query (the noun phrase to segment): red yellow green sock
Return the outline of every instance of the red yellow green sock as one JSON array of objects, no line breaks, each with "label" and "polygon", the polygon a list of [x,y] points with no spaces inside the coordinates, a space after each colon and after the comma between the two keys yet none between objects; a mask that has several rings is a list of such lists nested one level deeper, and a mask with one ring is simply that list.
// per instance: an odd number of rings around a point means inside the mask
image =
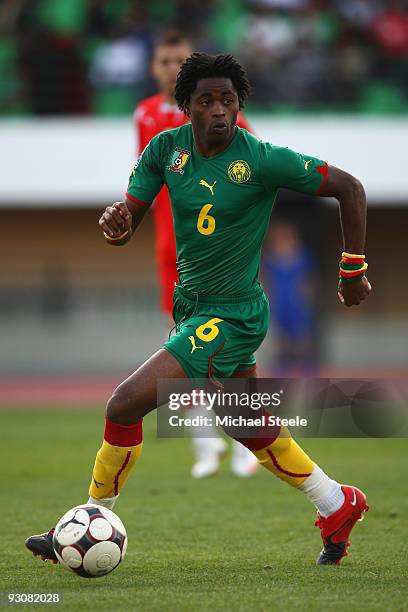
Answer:
[{"label": "red yellow green sock", "polygon": [[269,445],[264,448],[253,451],[261,465],[292,486],[299,487],[311,474],[315,464],[295,441],[291,436],[287,427],[282,427],[278,436]]},{"label": "red yellow green sock", "polygon": [[89,490],[89,495],[94,499],[102,499],[104,500],[118,496],[141,453],[142,447],[142,421],[130,426],[120,425],[106,419],[106,425],[103,443],[96,456],[91,482]]}]

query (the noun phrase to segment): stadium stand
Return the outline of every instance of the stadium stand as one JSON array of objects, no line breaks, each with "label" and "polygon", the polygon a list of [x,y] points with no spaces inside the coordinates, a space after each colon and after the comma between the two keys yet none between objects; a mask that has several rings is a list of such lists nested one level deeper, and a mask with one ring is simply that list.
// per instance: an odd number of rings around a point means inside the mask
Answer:
[{"label": "stadium stand", "polygon": [[153,92],[154,88],[148,69],[148,61],[155,38],[162,29],[185,22],[196,48],[207,51],[231,51],[246,65],[253,87],[251,109],[273,112],[351,112],[375,114],[404,113],[408,110],[408,91],[406,77],[408,62],[408,17],[406,0],[356,0],[188,0],[153,1],[148,3],[125,0],[60,0],[4,0],[0,5],[0,71],[3,77],[0,92],[0,115],[26,115],[85,114],[118,115],[130,113],[138,100]]}]

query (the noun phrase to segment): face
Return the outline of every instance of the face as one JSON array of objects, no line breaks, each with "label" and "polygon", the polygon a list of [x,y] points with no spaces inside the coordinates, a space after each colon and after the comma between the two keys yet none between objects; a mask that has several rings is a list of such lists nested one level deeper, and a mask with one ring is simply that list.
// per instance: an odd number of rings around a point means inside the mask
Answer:
[{"label": "face", "polygon": [[180,69],[181,65],[192,52],[191,46],[187,43],[181,43],[172,45],[160,45],[155,50],[152,62],[152,73],[158,84],[160,91],[166,95],[173,96],[177,75]]},{"label": "face", "polygon": [[272,225],[269,236],[271,247],[275,254],[284,258],[289,258],[294,256],[298,251],[301,246],[301,240],[297,228],[291,224],[279,222],[274,225]]},{"label": "face", "polygon": [[202,141],[211,144],[220,144],[230,140],[235,130],[236,121],[239,108],[239,102],[237,93],[230,79],[222,77],[200,79],[195,89],[190,98],[190,102],[187,108],[187,112],[191,119],[195,132]]}]

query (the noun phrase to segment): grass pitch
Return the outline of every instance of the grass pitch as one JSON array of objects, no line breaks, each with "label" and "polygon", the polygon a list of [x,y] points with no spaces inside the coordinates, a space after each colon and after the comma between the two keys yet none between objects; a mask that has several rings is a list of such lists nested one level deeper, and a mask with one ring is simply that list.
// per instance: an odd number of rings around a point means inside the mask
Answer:
[{"label": "grass pitch", "polygon": [[74,610],[203,611],[337,610],[341,611],[382,610],[400,611],[408,609],[407,497],[408,441],[404,439],[304,440],[302,445],[324,469],[338,480],[365,488],[370,508],[365,520],[353,532],[350,554],[339,567],[315,567],[314,562],[321,547],[319,531],[313,526],[314,510],[303,496],[262,469],[251,479],[241,480],[231,476],[226,461],[217,477],[199,482],[189,478],[192,457],[190,440],[164,440],[155,438],[155,415],[146,419],[144,452],[115,509],[127,527],[129,542],[127,556],[117,570],[103,578],[87,580],[31,556],[23,545],[27,535],[48,530],[68,508],[86,501],[91,467],[103,433],[103,411],[62,410],[1,412],[1,502],[2,526],[0,568],[1,590],[20,592],[62,592],[62,608]]}]

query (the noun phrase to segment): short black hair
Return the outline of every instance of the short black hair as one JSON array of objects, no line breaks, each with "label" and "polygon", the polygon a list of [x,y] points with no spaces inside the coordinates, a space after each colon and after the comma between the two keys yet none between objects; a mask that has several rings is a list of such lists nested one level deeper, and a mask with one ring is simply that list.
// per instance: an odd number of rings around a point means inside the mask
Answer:
[{"label": "short black hair", "polygon": [[175,98],[180,110],[186,113],[186,104],[189,103],[191,95],[195,89],[198,81],[204,78],[222,77],[230,79],[238,95],[240,109],[244,107],[246,98],[249,96],[251,88],[245,70],[233,56],[221,54],[215,55],[210,55],[205,53],[195,52],[183,63],[178,74],[175,90]]},{"label": "short black hair", "polygon": [[160,36],[156,39],[154,47],[155,48],[162,46],[175,46],[183,44],[187,44],[192,46],[192,41],[188,36],[176,29],[168,29],[161,32]]}]

